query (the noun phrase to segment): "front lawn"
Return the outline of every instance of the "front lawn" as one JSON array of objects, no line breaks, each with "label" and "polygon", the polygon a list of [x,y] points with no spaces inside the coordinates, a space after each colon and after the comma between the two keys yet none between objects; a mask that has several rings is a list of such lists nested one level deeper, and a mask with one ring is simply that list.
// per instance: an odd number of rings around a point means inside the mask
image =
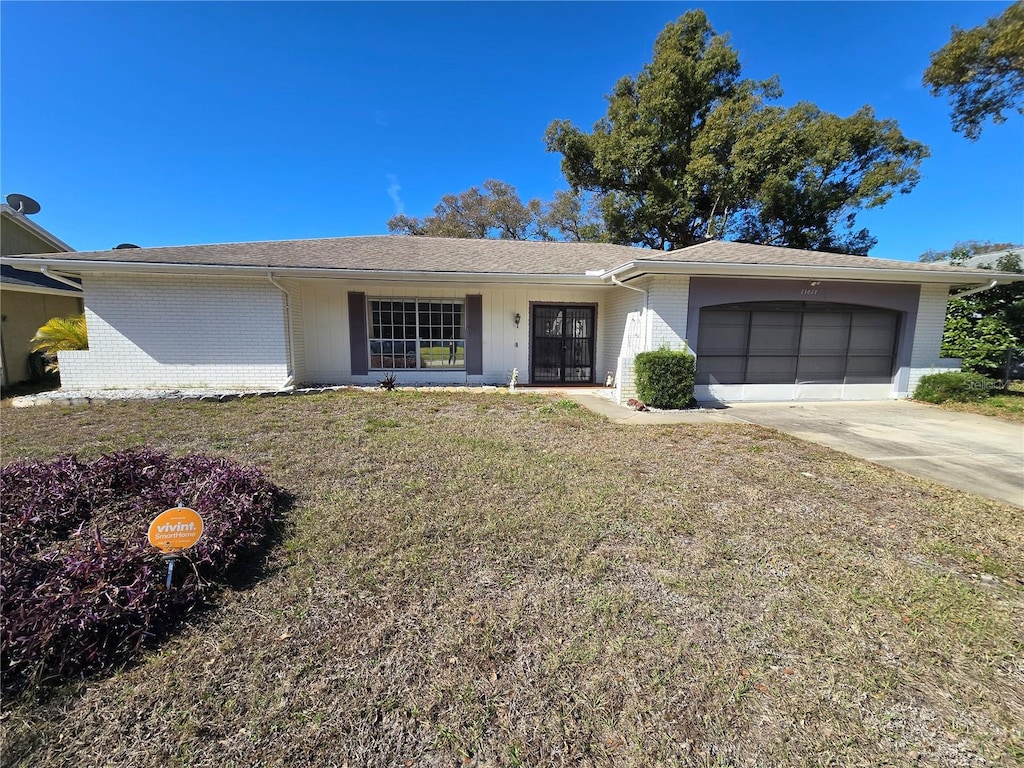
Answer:
[{"label": "front lawn", "polygon": [[1024,681],[1021,670],[1024,539],[1018,509],[934,485],[763,428],[744,425],[614,426],[581,409],[535,395],[422,393],[399,391],[197,403],[116,403],[3,410],[3,461],[76,453],[85,458],[136,445],[177,454],[207,452],[257,466],[296,497],[285,536],[251,588],[223,593],[210,610],[134,668],[38,696],[3,702],[4,766],[473,766],[1016,765],[1024,758]]}]

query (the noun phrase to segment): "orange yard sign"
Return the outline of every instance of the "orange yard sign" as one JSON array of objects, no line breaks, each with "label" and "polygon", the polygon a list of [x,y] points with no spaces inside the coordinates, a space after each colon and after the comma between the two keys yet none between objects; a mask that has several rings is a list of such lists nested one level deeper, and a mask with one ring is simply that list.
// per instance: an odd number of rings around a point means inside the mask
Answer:
[{"label": "orange yard sign", "polygon": [[165,553],[175,552],[186,549],[194,545],[202,536],[204,525],[201,516],[194,510],[184,507],[178,507],[167,510],[156,517],[150,524],[148,535],[150,543],[155,547]]}]

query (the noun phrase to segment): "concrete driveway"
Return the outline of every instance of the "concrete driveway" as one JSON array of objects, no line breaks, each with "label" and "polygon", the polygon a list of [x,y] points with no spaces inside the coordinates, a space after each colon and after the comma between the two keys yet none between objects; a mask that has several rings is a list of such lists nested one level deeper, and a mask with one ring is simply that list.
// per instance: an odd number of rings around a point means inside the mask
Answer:
[{"label": "concrete driveway", "polygon": [[556,390],[616,423],[627,425],[746,422],[771,427],[791,435],[952,487],[1024,507],[1024,426],[985,416],[947,411],[941,408],[903,400],[895,401],[798,403],[751,403],[701,411],[668,411],[638,412],[616,404],[596,391]]},{"label": "concrete driveway", "polygon": [[765,426],[942,484],[1024,507],[1024,426],[985,416],[947,411],[937,407],[905,401],[880,402],[745,404],[734,404],[725,411],[733,418]]}]

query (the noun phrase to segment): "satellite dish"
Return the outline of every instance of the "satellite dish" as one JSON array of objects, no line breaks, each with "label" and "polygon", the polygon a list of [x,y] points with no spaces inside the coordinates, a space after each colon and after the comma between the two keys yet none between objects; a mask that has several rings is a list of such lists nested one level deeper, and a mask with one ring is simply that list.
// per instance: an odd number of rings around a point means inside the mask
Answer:
[{"label": "satellite dish", "polygon": [[31,215],[39,212],[41,208],[39,203],[33,199],[25,195],[13,193],[6,196],[6,199],[9,205],[16,211],[25,215]]},{"label": "satellite dish", "polygon": [[120,249],[130,249],[141,248],[138,245],[130,243],[122,243],[114,247],[115,250]]}]

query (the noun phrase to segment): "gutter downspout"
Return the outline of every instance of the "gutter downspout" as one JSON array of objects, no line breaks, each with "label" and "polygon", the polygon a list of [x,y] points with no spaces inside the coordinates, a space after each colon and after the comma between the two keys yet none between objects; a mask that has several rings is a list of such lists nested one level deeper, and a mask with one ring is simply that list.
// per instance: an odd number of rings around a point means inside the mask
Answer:
[{"label": "gutter downspout", "polygon": [[992,279],[988,285],[965,290],[951,295],[947,299],[956,299],[971,295],[988,290],[997,286],[999,282],[997,279]]},{"label": "gutter downspout", "polygon": [[644,308],[646,311],[647,305],[647,301],[649,293],[647,289],[639,288],[623,283],[614,275],[609,275],[611,281],[614,285],[636,291],[642,293],[645,297],[645,303]]},{"label": "gutter downspout", "polygon": [[283,388],[294,388],[295,384],[294,346],[292,340],[291,306],[292,300],[291,295],[286,288],[276,281],[271,272],[267,271],[267,278],[270,283],[284,294],[285,300],[285,319],[286,341],[286,352],[288,360],[288,364],[287,377]]},{"label": "gutter downspout", "polygon": [[74,288],[81,293],[83,292],[83,288],[81,284],[56,274],[51,273],[48,267],[44,266],[40,266],[39,269],[40,273],[52,280],[59,282]]},{"label": "gutter downspout", "polygon": [[[636,287],[623,283],[614,274],[608,275],[613,285],[635,291],[641,293],[644,297],[644,303],[641,311],[643,338],[643,346],[648,348],[649,344],[649,316],[648,318],[649,293],[648,289]],[[616,401],[622,404],[622,382],[617,379],[616,384]]]},{"label": "gutter downspout", "polygon": [[613,285],[635,291],[641,293],[644,297],[644,302],[642,310],[644,341],[644,345],[647,346],[649,341],[648,337],[649,333],[648,320],[649,290],[632,286],[622,282],[613,274],[609,276]]}]

